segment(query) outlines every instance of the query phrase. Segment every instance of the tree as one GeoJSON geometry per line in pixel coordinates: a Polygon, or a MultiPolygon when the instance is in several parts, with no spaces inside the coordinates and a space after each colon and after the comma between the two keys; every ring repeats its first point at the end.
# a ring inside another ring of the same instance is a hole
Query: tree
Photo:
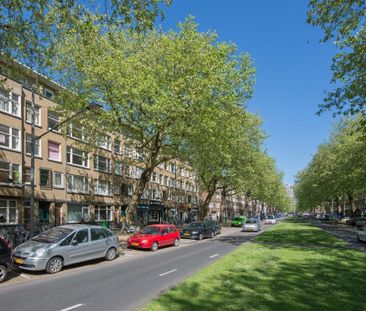
{"type": "Polygon", "coordinates": [[[353,115],[363,111],[366,101],[366,43],[366,27],[365,23],[366,11],[366,4],[365,0],[348,0],[344,1],[334,0],[311,0],[309,4],[308,17],[307,22],[315,26],[319,26],[324,32],[323,42],[333,39],[340,51],[333,59],[332,69],[333,73],[332,82],[338,85],[334,90],[329,92],[324,103],[320,105],[320,109],[318,113],[333,109],[335,110],[334,114],[338,114],[353,115]]]}
{"type": "Polygon", "coordinates": [[[224,114],[233,114],[237,112],[226,108],[231,107],[233,101],[237,106],[237,100],[246,98],[251,91],[253,69],[248,56],[237,55],[234,45],[216,42],[217,35],[213,32],[199,33],[193,19],[189,18],[186,22],[180,25],[178,32],[153,30],[142,33],[130,32],[115,28],[107,33],[101,33],[99,25],[82,23],[83,31],[68,34],[58,47],[58,56],[54,60],[56,76],[60,77],[60,83],[65,86],[67,91],[61,92],[57,98],[61,108],[72,111],[89,102],[100,102],[105,108],[96,121],[94,118],[87,120],[92,128],[100,128],[113,132],[119,133],[123,130],[128,139],[142,154],[142,172],[127,209],[127,219],[131,220],[148,181],[155,167],[162,163],[178,157],[183,160],[187,159],[188,144],[193,137],[214,142],[212,131],[220,131],[224,114]],[[219,115],[219,122],[210,131],[202,132],[200,138],[194,134],[206,124],[210,124],[219,115]]]}

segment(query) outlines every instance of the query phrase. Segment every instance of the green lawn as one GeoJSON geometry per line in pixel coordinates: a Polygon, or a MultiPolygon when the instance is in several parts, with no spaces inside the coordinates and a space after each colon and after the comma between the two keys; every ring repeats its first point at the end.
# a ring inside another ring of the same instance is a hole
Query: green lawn
{"type": "Polygon", "coordinates": [[[240,247],[232,253],[224,257],[188,279],[177,287],[167,292],[142,310],[192,311],[241,310],[277,310],[281,311],[312,310],[321,311],[326,310],[359,311],[366,310],[366,254],[360,251],[348,248],[347,244],[308,224],[300,222],[288,221],[272,228],[250,242],[240,247]]]}

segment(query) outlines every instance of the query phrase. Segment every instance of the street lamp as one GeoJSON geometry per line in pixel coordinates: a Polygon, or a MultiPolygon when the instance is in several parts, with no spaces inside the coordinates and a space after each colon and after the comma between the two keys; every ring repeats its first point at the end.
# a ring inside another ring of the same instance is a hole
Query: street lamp
{"type": "Polygon", "coordinates": [[[34,221],[34,212],[35,190],[35,142],[40,139],[47,134],[57,129],[64,124],[74,118],[89,110],[98,110],[102,108],[102,106],[98,104],[94,103],[89,104],[86,108],[84,108],[78,112],[68,118],[57,124],[54,127],[50,128],[39,136],[35,138],[35,118],[34,120],[35,112],[35,91],[33,86],[32,88],[32,92],[31,115],[31,142],[30,147],[31,151],[30,180],[30,224],[29,237],[31,238],[33,237],[35,224],[34,221]]]}

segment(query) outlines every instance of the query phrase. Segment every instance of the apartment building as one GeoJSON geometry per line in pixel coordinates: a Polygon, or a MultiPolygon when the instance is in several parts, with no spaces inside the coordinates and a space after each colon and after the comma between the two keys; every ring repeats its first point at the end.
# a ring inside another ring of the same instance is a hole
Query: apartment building
{"type": "MultiPolygon", "coordinates": [[[[35,223],[55,225],[78,222],[82,219],[99,222],[112,221],[123,215],[130,199],[135,185],[141,174],[143,165],[138,165],[141,155],[131,146],[125,136],[119,133],[106,133],[96,148],[91,148],[88,142],[88,134],[83,127],[75,123],[69,122],[65,131],[51,131],[35,142],[35,223]]],[[[30,86],[36,77],[41,85],[35,97],[36,106],[34,111],[35,135],[40,136],[60,122],[60,117],[54,110],[56,104],[51,100],[60,86],[45,77],[23,68],[22,74],[10,72],[7,67],[0,63],[0,78],[2,82],[0,86],[0,225],[28,224],[30,219],[30,178],[31,106],[32,94],[30,86]]],[[[191,168],[179,160],[161,164],[153,173],[137,210],[136,218],[144,223],[168,221],[174,218],[183,219],[189,217],[190,212],[196,208],[198,203],[198,182],[191,168]]]]}

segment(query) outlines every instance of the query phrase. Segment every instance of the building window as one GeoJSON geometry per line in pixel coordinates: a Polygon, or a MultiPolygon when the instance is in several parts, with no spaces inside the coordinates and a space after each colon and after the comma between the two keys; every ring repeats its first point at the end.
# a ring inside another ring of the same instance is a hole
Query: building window
{"type": "Polygon", "coordinates": [[[49,99],[52,99],[54,95],[54,92],[51,90],[45,87],[43,89],[43,96],[49,99]]]}
{"type": "Polygon", "coordinates": [[[153,182],[157,182],[157,173],[155,172],[153,172],[151,176],[151,181],[153,182]]]}
{"type": "Polygon", "coordinates": [[[62,188],[64,187],[63,180],[63,173],[59,172],[54,172],[54,187],[57,188],[62,188]]]}
{"type": "Polygon", "coordinates": [[[83,176],[73,175],[67,175],[67,191],[69,192],[84,193],[88,193],[88,178],[83,176]]]}
{"type": "MultiPolygon", "coordinates": [[[[34,145],[35,143],[34,150],[35,151],[34,155],[38,157],[41,157],[41,147],[40,140],[36,138],[38,137],[36,136],[35,135],[35,140],[34,145]]],[[[31,134],[26,133],[26,153],[30,155],[31,153],[31,134]]]]}
{"type": "Polygon", "coordinates": [[[99,205],[95,207],[95,220],[98,221],[112,221],[112,217],[113,215],[111,207],[109,206],[108,206],[99,205]]]}
{"type": "Polygon", "coordinates": [[[55,131],[60,132],[60,129],[58,128],[59,120],[59,116],[56,112],[50,111],[48,111],[48,129],[55,131]]]}
{"type": "Polygon", "coordinates": [[[40,185],[41,189],[52,189],[52,170],[48,169],[40,169],[40,185]]]}
{"type": "Polygon", "coordinates": [[[124,155],[127,157],[131,157],[131,146],[127,143],[125,143],[124,148],[124,155]]]}
{"type": "Polygon", "coordinates": [[[0,162],[0,182],[3,183],[19,184],[21,183],[21,179],[20,166],[17,164],[10,163],[6,162],[0,162]]]}
{"type": "Polygon", "coordinates": [[[11,114],[15,116],[20,116],[20,98],[19,94],[11,93],[11,97],[9,99],[9,94],[7,91],[0,89],[0,110],[7,113],[11,114]]]}
{"type": "Polygon", "coordinates": [[[31,180],[31,168],[29,167],[25,167],[24,170],[24,181],[26,184],[30,184],[31,180]]]}
{"type": "Polygon", "coordinates": [[[16,202],[15,200],[0,200],[0,224],[15,224],[17,223],[17,219],[16,202]]]}
{"type": "Polygon", "coordinates": [[[67,163],[76,165],[84,167],[89,167],[87,153],[81,150],[71,147],[68,146],[67,149],[67,163]]]}
{"type": "Polygon", "coordinates": [[[125,177],[131,177],[131,169],[130,165],[124,165],[124,173],[125,177]]]}
{"type": "Polygon", "coordinates": [[[114,142],[114,152],[118,154],[121,154],[122,150],[121,149],[121,141],[116,139],[114,142]]]}
{"type": "Polygon", "coordinates": [[[94,158],[94,168],[95,170],[109,173],[111,168],[111,160],[107,158],[101,156],[95,155],[94,158]]]}
{"type": "Polygon", "coordinates": [[[99,141],[98,144],[99,147],[104,149],[111,150],[111,139],[110,137],[105,135],[106,136],[102,136],[99,141]]]}
{"type": "Polygon", "coordinates": [[[76,223],[81,221],[82,220],[89,220],[88,211],[88,206],[87,206],[80,204],[68,204],[67,209],[67,219],[68,223],[76,223]]]}
{"type": "Polygon", "coordinates": [[[136,179],[140,179],[141,177],[141,175],[143,171],[143,169],[139,167],[136,167],[135,172],[135,177],[136,179]]]}
{"type": "Polygon", "coordinates": [[[115,161],[115,165],[114,170],[115,175],[117,175],[121,176],[122,174],[122,162],[118,161],[115,161]]]}
{"type": "Polygon", "coordinates": [[[14,150],[20,151],[21,150],[20,137],[20,130],[15,128],[10,127],[0,124],[0,146],[14,150]]]}
{"type": "Polygon", "coordinates": [[[61,159],[61,154],[60,149],[61,145],[57,143],[49,141],[48,144],[48,159],[51,160],[56,161],[60,161],[61,159]]]}
{"type": "Polygon", "coordinates": [[[122,184],[122,194],[126,196],[132,196],[133,192],[133,185],[131,184],[122,184]]]}
{"type": "Polygon", "coordinates": [[[73,138],[78,140],[87,141],[88,139],[88,137],[86,133],[85,128],[80,125],[74,123],[70,123],[68,129],[68,135],[73,138]]]}
{"type": "Polygon", "coordinates": [[[95,180],[95,186],[94,191],[96,195],[102,195],[107,196],[111,194],[110,184],[108,181],[100,180],[95,180]]]}
{"type": "Polygon", "coordinates": [[[120,181],[119,180],[115,180],[113,184],[113,194],[117,195],[121,195],[122,193],[122,185],[120,181]]]}
{"type": "MultiPolygon", "coordinates": [[[[39,106],[35,105],[34,106],[34,122],[36,125],[41,126],[41,110],[39,106]]],[[[33,122],[32,121],[32,103],[28,102],[26,102],[26,121],[29,123],[33,122]]]]}

